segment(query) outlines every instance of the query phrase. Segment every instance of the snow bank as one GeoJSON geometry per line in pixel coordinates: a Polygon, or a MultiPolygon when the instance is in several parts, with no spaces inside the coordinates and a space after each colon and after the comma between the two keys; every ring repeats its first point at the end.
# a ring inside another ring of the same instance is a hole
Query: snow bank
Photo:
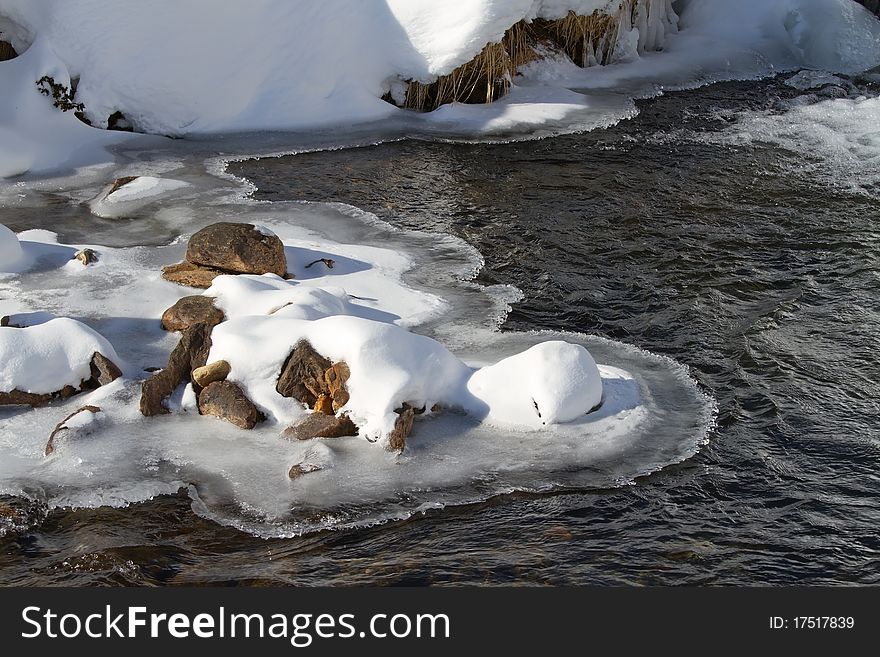
{"type": "MultiPolygon", "coordinates": [[[[53,106],[52,99],[39,93],[35,82],[47,74],[58,83],[70,87],[70,78],[66,67],[56,55],[47,38],[37,38],[28,50],[17,58],[0,63],[0,137],[0,178],[16,176],[29,172],[53,171],[107,161],[108,157],[105,147],[145,138],[141,136],[117,132],[99,131],[80,122],[72,112],[63,112],[53,106]]],[[[5,5],[0,3],[0,14],[4,13],[5,5]]]]}
{"type": "Polygon", "coordinates": [[[79,389],[82,381],[91,378],[90,364],[94,353],[100,353],[112,361],[118,362],[117,354],[108,341],[94,330],[75,320],[68,318],[56,318],[47,322],[24,328],[0,327],[0,391],[9,392],[13,390],[41,394],[57,392],[68,385],[79,389]]]}
{"type": "Polygon", "coordinates": [[[10,272],[19,262],[23,255],[22,249],[16,234],[4,225],[0,223],[0,272],[10,272]]]}

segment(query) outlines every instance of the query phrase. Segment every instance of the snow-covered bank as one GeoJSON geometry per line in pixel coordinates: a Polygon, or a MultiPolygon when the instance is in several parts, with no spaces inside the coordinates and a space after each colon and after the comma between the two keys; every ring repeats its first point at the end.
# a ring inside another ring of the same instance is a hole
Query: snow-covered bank
{"type": "MultiPolygon", "coordinates": [[[[307,130],[322,126],[346,127],[378,121],[400,121],[404,113],[380,98],[407,80],[428,82],[475,57],[487,43],[499,42],[508,28],[520,21],[559,18],[571,9],[585,16],[597,11],[620,17],[615,57],[610,66],[581,69],[557,56],[527,65],[513,87],[527,87],[529,93],[502,110],[469,111],[470,130],[478,134],[534,129],[544,121],[597,125],[600,121],[584,121],[584,111],[597,106],[588,94],[561,95],[561,89],[610,89],[638,95],[719,79],[757,76],[805,66],[849,73],[880,65],[880,22],[852,0],[743,0],[641,0],[633,6],[626,0],[474,0],[446,4],[427,0],[333,0],[326,2],[265,0],[216,10],[207,0],[153,3],[69,0],[34,3],[27,0],[0,1],[0,32],[24,55],[0,65],[0,85],[6,91],[0,105],[2,175],[62,167],[75,152],[81,162],[95,159],[86,148],[132,139],[118,134],[109,135],[75,125],[74,112],[56,112],[33,84],[44,74],[68,88],[76,80],[75,100],[84,104],[84,115],[99,128],[120,111],[140,131],[168,136],[255,130],[307,130]]],[[[458,116],[444,109],[435,116],[441,125],[458,116]]],[[[627,115],[618,108],[607,115],[611,121],[627,115]]],[[[433,113],[423,121],[430,132],[433,113]]]]}

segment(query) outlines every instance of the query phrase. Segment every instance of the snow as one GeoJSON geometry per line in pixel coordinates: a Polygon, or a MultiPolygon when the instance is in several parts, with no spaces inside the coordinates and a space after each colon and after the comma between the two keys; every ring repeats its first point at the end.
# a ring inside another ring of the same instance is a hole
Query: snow
{"type": "Polygon", "coordinates": [[[519,425],[538,429],[548,424],[570,422],[588,413],[601,403],[603,386],[600,372],[590,353],[582,346],[560,341],[548,341],[475,372],[468,382],[468,391],[486,405],[487,420],[506,425],[519,425]]]}
{"type": "Polygon", "coordinates": [[[40,394],[56,392],[69,385],[79,389],[82,381],[91,378],[90,363],[94,354],[100,353],[114,362],[118,362],[118,356],[108,341],[95,331],[84,324],[75,320],[63,317],[25,328],[0,327],[0,391],[9,392],[13,390],[40,394]]]}
{"type": "Polygon", "coordinates": [[[22,249],[16,234],[4,225],[0,223],[0,272],[10,271],[16,265],[17,265],[23,256],[22,249]]]}
{"type": "Polygon", "coordinates": [[[157,198],[183,188],[189,187],[189,183],[179,180],[143,175],[122,186],[112,193],[103,193],[90,203],[90,208],[95,215],[104,218],[117,218],[126,216],[140,209],[157,198]]]}
{"type": "Polygon", "coordinates": [[[847,83],[841,78],[825,71],[807,70],[803,70],[786,80],[785,83],[793,88],[803,91],[819,88],[828,85],[844,85],[847,83]]]}
{"type": "MultiPolygon", "coordinates": [[[[58,58],[46,38],[37,38],[28,50],[15,59],[0,63],[0,89],[4,90],[0,102],[0,178],[17,176],[29,172],[45,172],[103,162],[109,158],[105,148],[112,145],[145,140],[144,136],[96,130],[82,123],[70,112],[63,112],[53,107],[52,99],[40,94],[35,82],[47,74],[57,82],[69,87],[70,77],[65,66],[58,58]]],[[[0,15],[6,7],[0,3],[0,15]]]]}

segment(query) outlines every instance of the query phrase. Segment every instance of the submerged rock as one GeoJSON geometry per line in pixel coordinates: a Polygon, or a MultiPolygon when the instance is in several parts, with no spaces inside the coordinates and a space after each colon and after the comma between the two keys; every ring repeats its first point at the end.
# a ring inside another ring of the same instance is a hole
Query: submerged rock
{"type": "Polygon", "coordinates": [[[173,283],[190,287],[205,289],[211,286],[214,278],[227,272],[208,267],[198,265],[186,262],[166,266],[162,270],[162,277],[166,280],[173,283]]]}
{"type": "Polygon", "coordinates": [[[162,328],[169,331],[182,331],[197,323],[203,323],[213,326],[225,320],[224,312],[214,306],[213,298],[200,295],[194,295],[181,298],[164,312],[161,319],[162,328]]]}
{"type": "Polygon", "coordinates": [[[293,480],[297,479],[309,473],[322,470],[322,467],[313,463],[299,463],[291,467],[288,473],[289,478],[293,480]]]}
{"type": "Polygon", "coordinates": [[[60,422],[56,426],[50,435],[47,443],[44,449],[44,455],[49,457],[55,450],[55,439],[63,432],[70,431],[71,427],[68,426],[68,422],[82,413],[86,412],[95,415],[102,412],[99,407],[91,405],[86,405],[71,413],[60,422]]]}
{"type": "Polygon", "coordinates": [[[283,277],[287,272],[287,264],[283,244],[279,238],[264,229],[260,229],[252,224],[221,222],[206,227],[195,233],[189,241],[186,253],[186,262],[236,273],[253,274],[274,273],[283,277]]]}
{"type": "Polygon", "coordinates": [[[263,415],[247,397],[240,387],[229,381],[216,381],[211,383],[199,393],[198,406],[200,414],[213,416],[224,420],[244,429],[252,429],[256,424],[264,419],[263,415]]]}
{"type": "MultiPolygon", "coordinates": [[[[388,451],[402,452],[406,445],[406,440],[412,430],[415,415],[417,414],[417,409],[405,402],[402,407],[394,410],[398,415],[393,431],[388,435],[388,451]]],[[[421,408],[421,413],[425,410],[421,408]]]]}
{"type": "Polygon", "coordinates": [[[285,430],[282,436],[288,439],[307,440],[314,438],[328,438],[349,437],[358,435],[358,428],[347,415],[335,416],[315,412],[308,415],[301,421],[285,430]]]}
{"type": "Polygon", "coordinates": [[[181,383],[190,379],[192,371],[205,365],[211,346],[211,336],[212,326],[204,323],[198,323],[186,329],[177,345],[170,355],[167,365],[144,382],[140,402],[140,412],[146,416],[152,416],[169,413],[165,401],[181,383]]]}

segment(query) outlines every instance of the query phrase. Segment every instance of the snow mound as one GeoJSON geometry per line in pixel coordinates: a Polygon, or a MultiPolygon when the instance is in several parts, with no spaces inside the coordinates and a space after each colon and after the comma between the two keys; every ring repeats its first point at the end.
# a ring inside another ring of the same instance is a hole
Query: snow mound
{"type": "Polygon", "coordinates": [[[263,275],[219,275],[203,295],[215,297],[215,305],[222,310],[227,318],[251,315],[273,315],[294,319],[313,320],[334,315],[346,315],[357,314],[356,308],[348,300],[345,291],[340,288],[322,288],[306,286],[294,281],[288,281],[272,273],[263,275]]]}
{"type": "Polygon", "coordinates": [[[601,403],[603,390],[602,381],[598,367],[589,352],[583,346],[560,341],[548,341],[534,346],[522,353],[509,357],[475,372],[467,384],[469,392],[486,405],[487,419],[494,423],[540,428],[545,425],[569,422],[588,413],[601,403]]]}
{"type": "Polygon", "coordinates": [[[16,234],[4,225],[0,223],[0,272],[4,272],[11,271],[14,266],[22,259],[23,255],[22,249],[16,234]]]}
{"type": "Polygon", "coordinates": [[[17,390],[30,393],[43,394],[56,392],[67,386],[79,388],[82,381],[91,378],[90,363],[95,353],[99,353],[114,362],[118,362],[117,353],[105,338],[81,322],[68,318],[56,318],[44,323],[24,328],[0,327],[0,391],[7,392],[17,390]]]}

